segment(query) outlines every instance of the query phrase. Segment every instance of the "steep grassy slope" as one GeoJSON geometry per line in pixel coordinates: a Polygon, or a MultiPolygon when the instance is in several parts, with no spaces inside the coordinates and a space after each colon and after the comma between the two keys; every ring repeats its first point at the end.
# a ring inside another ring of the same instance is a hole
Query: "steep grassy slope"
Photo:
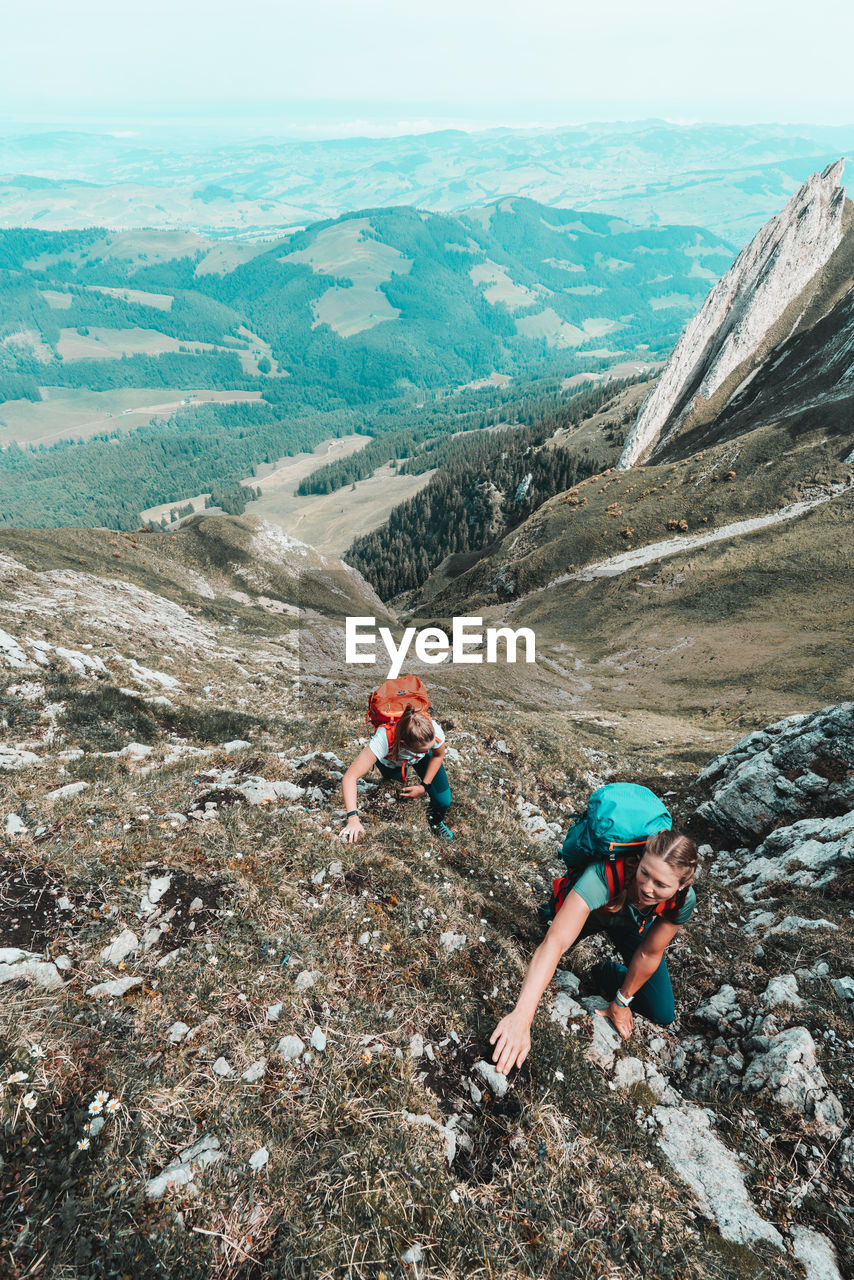
{"type": "MultiPolygon", "coordinates": [[[[728,739],[699,730],[688,762],[684,742],[661,746],[663,717],[644,743],[618,735],[606,708],[568,702],[566,678],[547,663],[536,671],[423,671],[449,734],[456,841],[436,847],[419,806],[400,808],[391,789],[363,793],[368,838],[359,846],[341,846],[338,772],[358,748],[370,671],[354,678],[335,665],[341,634],[315,621],[301,630],[299,681],[291,619],[244,604],[226,620],[171,600],[191,563],[180,543],[174,570],[165,553],[148,563],[148,590],[160,579],[165,596],[118,589],[76,534],[73,547],[25,537],[14,549],[30,570],[2,562],[7,584],[0,616],[30,665],[7,668],[2,695],[9,745],[32,758],[0,771],[0,812],[20,815],[0,865],[5,914],[0,945],[62,961],[60,986],[0,985],[5,1071],[2,1251],[13,1273],[69,1280],[159,1270],[184,1277],[751,1276],[768,1280],[799,1274],[789,1256],[765,1244],[723,1238],[676,1179],[647,1125],[658,1099],[646,1084],[609,1082],[590,1058],[590,1019],[552,1020],[553,993],[544,1002],[529,1063],[502,1097],[476,1070],[539,935],[534,908],[546,891],[557,832],[602,776],[646,778],[686,817],[700,753],[706,758],[728,739]],[[187,1150],[206,1140],[209,1163],[185,1165],[190,1182],[155,1180],[187,1150]],[[92,989],[118,978],[123,995],[92,989]]],[[[817,1150],[822,1167],[802,1200],[797,1217],[831,1236],[845,1255],[849,1195],[838,1180],[833,1143],[763,1099],[699,1092],[740,1161],[761,1214],[784,1227],[793,1176],[808,1176],[817,1150]]],[[[769,939],[763,962],[743,936],[743,910],[723,879],[705,887],[703,908],[673,948],[681,1020],[663,1036],[642,1025],[630,1049],[651,1064],[669,1062],[684,1036],[702,1029],[690,1011],[726,979],[734,956],[755,984],[792,961],[786,938],[769,939]]],[[[823,895],[841,929],[831,945],[841,957],[851,950],[843,904],[823,895]]],[[[852,1104],[845,1057],[824,1061],[835,1089],[852,1104]]],[[[591,945],[567,962],[590,992],[591,945]]],[[[798,964],[827,951],[816,934],[798,943],[798,964]]],[[[139,574],[154,536],[126,549],[139,574]]],[[[831,1000],[814,1017],[841,1028],[831,1000]]],[[[794,895],[795,909],[815,909],[814,895],[794,895]]]]}

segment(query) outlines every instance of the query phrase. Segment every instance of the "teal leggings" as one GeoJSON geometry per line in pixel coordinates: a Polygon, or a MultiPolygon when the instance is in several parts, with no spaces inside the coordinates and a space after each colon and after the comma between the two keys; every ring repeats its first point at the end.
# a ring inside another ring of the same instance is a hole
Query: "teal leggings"
{"type": "MultiPolygon", "coordinates": [[[[451,791],[444,766],[440,765],[436,775],[426,787],[430,802],[428,815],[430,822],[441,822],[451,806],[451,791]]],[[[432,749],[417,762],[406,764],[407,775],[412,769],[423,780],[429,762],[433,754],[432,749]]],[[[384,778],[389,780],[402,778],[402,764],[390,766],[378,761],[377,766],[384,778]]]]}
{"type": "MultiPolygon", "coordinates": [[[[610,938],[624,963],[609,961],[602,966],[599,976],[604,995],[612,999],[624,980],[631,958],[643,940],[643,935],[626,930],[609,928],[592,912],[580,934],[578,940],[603,931],[610,938]]],[[[653,974],[634,996],[631,1008],[655,1023],[665,1026],[673,1022],[675,1017],[675,1004],[672,986],[666,960],[663,956],[660,963],[653,974]]]]}

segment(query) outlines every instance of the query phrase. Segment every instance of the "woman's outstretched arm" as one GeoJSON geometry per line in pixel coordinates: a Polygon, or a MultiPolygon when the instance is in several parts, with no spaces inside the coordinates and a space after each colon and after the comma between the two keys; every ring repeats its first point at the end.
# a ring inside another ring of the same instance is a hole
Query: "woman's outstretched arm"
{"type": "Polygon", "coordinates": [[[583,898],[572,889],[558,912],[543,941],[534,953],[523,982],[515,1008],[499,1022],[490,1039],[490,1043],[494,1045],[493,1060],[504,1075],[514,1066],[521,1066],[530,1051],[530,1029],[540,998],[551,980],[562,954],[575,942],[589,915],[589,908],[583,898]]]}
{"type": "MultiPolygon", "coordinates": [[[[365,747],[349,766],[342,779],[342,786],[345,808],[348,812],[357,809],[357,781],[368,773],[376,762],[377,758],[369,747],[365,747]]],[[[356,842],[364,830],[360,818],[356,815],[348,818],[345,825],[339,834],[339,838],[348,842],[356,842]]]]}

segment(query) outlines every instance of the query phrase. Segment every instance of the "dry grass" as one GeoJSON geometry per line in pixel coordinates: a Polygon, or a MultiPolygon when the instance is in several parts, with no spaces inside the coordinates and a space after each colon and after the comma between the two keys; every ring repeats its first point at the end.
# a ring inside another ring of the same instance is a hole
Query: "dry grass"
{"type": "MultiPolygon", "coordinates": [[[[6,850],[0,882],[39,897],[42,907],[5,919],[0,943],[71,957],[61,991],[0,985],[4,1078],[24,1070],[27,1081],[4,1086],[1,1113],[0,1270],[18,1280],[73,1280],[163,1274],[184,1279],[377,1280],[381,1277],[597,1277],[788,1277],[790,1265],[773,1250],[726,1245],[699,1215],[635,1115],[651,1101],[638,1092],[614,1093],[583,1055],[584,1041],[539,1015],[534,1053],[505,1097],[474,1100],[468,1083],[496,1022],[509,1005],[538,934],[535,913],[554,857],[524,840],[514,803],[522,795],[556,818],[587,791],[582,729],[570,741],[544,713],[471,712],[449,737],[463,758],[452,766],[454,843],[434,845],[419,805],[399,809],[390,787],[370,793],[364,805],[368,838],[356,847],[337,843],[335,764],[320,757],[293,766],[287,758],[330,749],[346,760],[354,754],[362,710],[353,692],[339,688],[305,696],[300,717],[256,719],[242,772],[321,788],[324,801],[252,807],[223,793],[215,818],[181,823],[164,815],[190,812],[211,789],[205,772],[241,763],[215,750],[237,689],[217,708],[187,699],[182,722],[187,739],[211,755],[142,773],[92,751],[63,778],[48,764],[36,776],[0,776],[0,812],[23,812],[31,834],[6,850]],[[153,875],[174,878],[160,909],[170,926],[145,954],[122,961],[118,974],[143,978],[125,997],[92,997],[87,989],[117,973],[98,954],[126,926],[143,935],[140,898],[153,875]],[[223,1158],[156,1201],[146,1198],[145,1184],[204,1134],[218,1138],[223,1158]],[[328,1037],[325,1050],[291,1062],[276,1051],[280,1036],[299,1035],[307,1046],[316,1026],[328,1037]],[[48,803],[44,794],[88,766],[91,788],[69,801],[48,803]],[[89,1105],[101,1088],[120,1103],[97,1136],[91,1136],[89,1105]],[[449,1167],[443,1132],[405,1117],[427,1116],[466,1137],[449,1167]],[[467,935],[464,949],[451,958],[438,940],[444,930],[467,935]],[[416,1033],[432,1046],[433,1060],[409,1054],[416,1033]],[[191,1031],[174,1045],[166,1033],[180,1019],[191,1031]],[[303,970],[318,974],[313,986],[301,991],[294,980],[303,970]],[[248,1158],[263,1145],[270,1160],[256,1172],[248,1158]],[[267,1068],[253,1083],[241,1075],[263,1058],[267,1068]],[[424,1253],[421,1265],[399,1261],[416,1244],[424,1253]],[[223,1056],[234,1072],[222,1079],[212,1067],[223,1056]],[[281,1003],[280,1020],[268,1021],[267,1007],[281,1003]],[[25,1091],[37,1095],[34,1110],[22,1106],[25,1091]]],[[[723,1100],[724,1122],[758,1161],[750,1177],[775,1212],[786,1215],[785,1190],[802,1169],[796,1126],[767,1142],[739,1124],[744,1099],[723,1100]]],[[[674,955],[675,982],[694,997],[714,989],[730,938],[709,920],[674,955]]],[[[94,687],[62,682],[64,747],[92,725],[94,687]]],[[[124,701],[104,713],[144,715],[157,753],[170,741],[167,713],[124,701]]],[[[841,1218],[817,1192],[798,1211],[839,1238],[841,1218]]],[[[7,714],[24,714],[11,693],[7,714]]]]}

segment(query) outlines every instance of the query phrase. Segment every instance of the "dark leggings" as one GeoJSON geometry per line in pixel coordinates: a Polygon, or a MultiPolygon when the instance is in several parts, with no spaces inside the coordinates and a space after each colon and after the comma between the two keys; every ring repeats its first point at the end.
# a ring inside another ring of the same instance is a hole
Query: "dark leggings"
{"type": "MultiPolygon", "coordinates": [[[[430,801],[428,816],[431,821],[436,822],[442,821],[451,806],[451,791],[444,766],[441,764],[436,774],[426,788],[430,801]]],[[[417,762],[406,762],[407,777],[412,769],[422,781],[433,753],[432,749],[417,762]]],[[[386,780],[402,779],[402,762],[392,766],[377,761],[377,767],[386,780]]]]}
{"type": "MultiPolygon", "coordinates": [[[[607,961],[603,966],[599,975],[603,993],[611,1000],[624,981],[628,966],[634,953],[643,941],[643,935],[628,930],[610,928],[592,911],[576,941],[603,932],[607,934],[624,962],[607,961]]],[[[663,1026],[669,1025],[675,1019],[675,1007],[673,991],[666,960],[663,956],[657,969],[635,995],[632,1002],[632,1010],[663,1026]]]]}

